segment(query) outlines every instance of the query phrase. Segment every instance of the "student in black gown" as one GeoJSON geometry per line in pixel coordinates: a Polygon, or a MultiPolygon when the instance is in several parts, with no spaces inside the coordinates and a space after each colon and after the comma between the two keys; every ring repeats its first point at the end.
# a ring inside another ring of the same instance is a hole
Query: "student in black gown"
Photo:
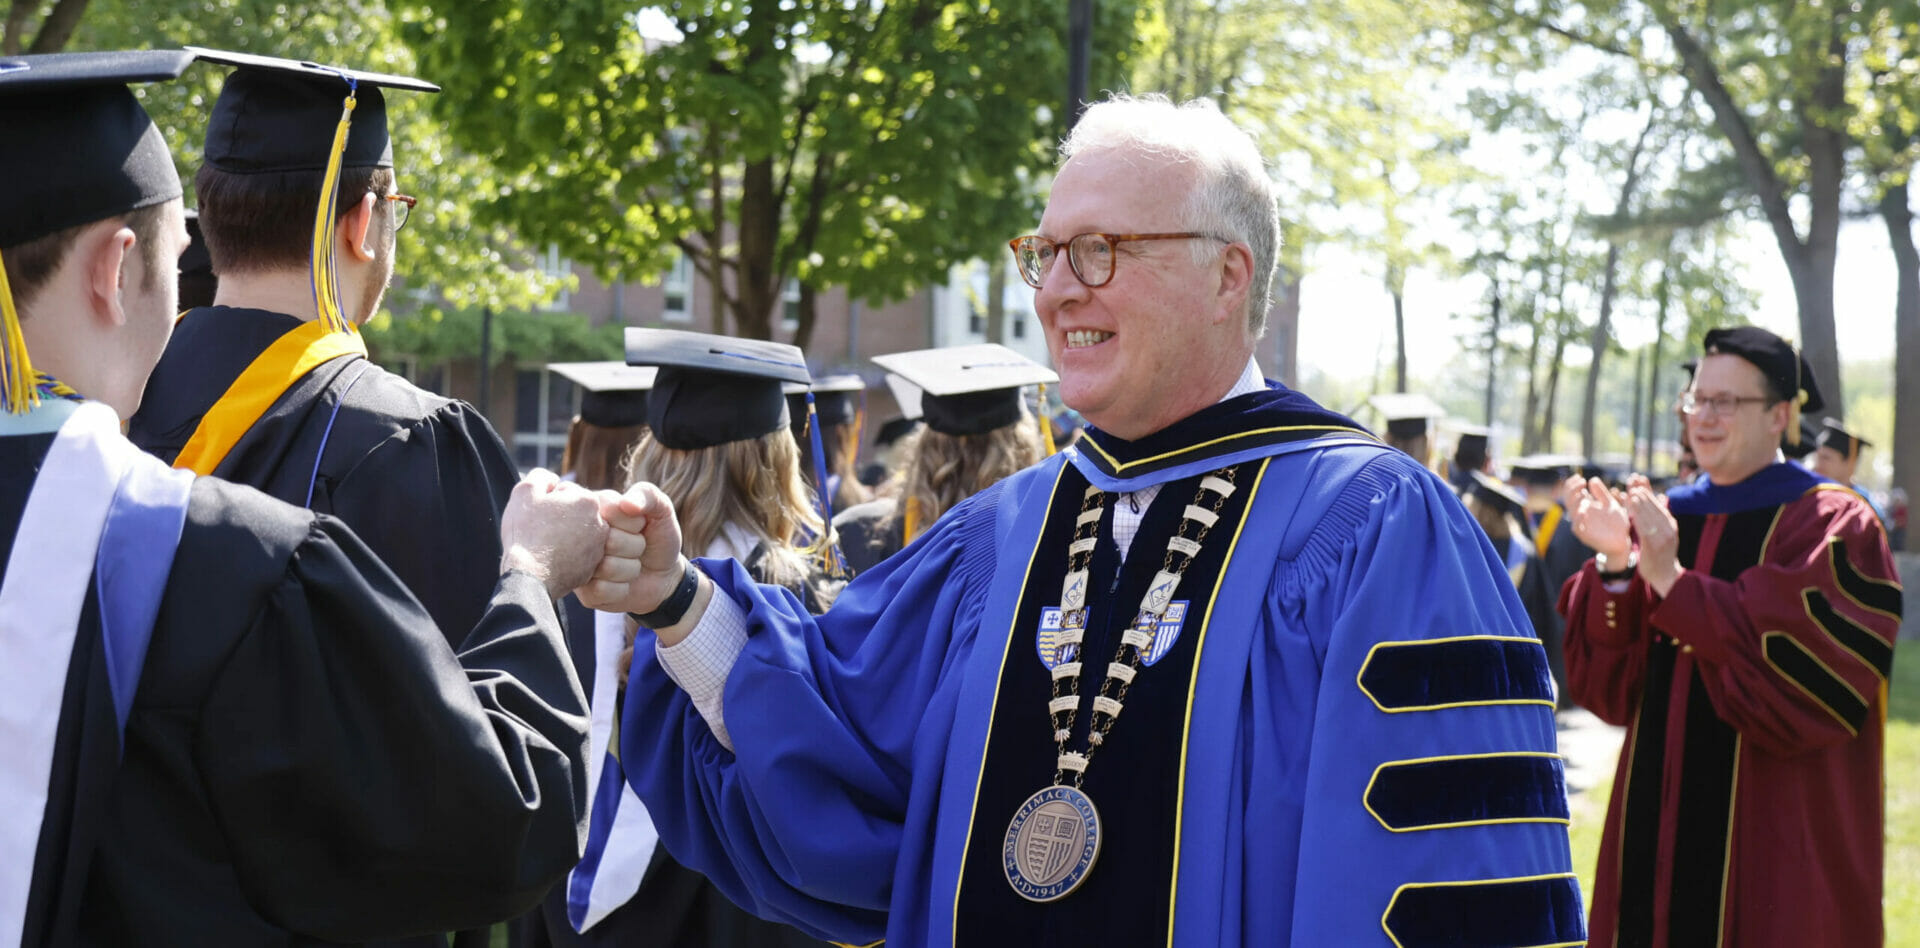
{"type": "Polygon", "coordinates": [[[837,513],[835,524],[849,568],[855,575],[894,554],[961,501],[1044,458],[1045,452],[1038,422],[1025,406],[1023,387],[1058,382],[1057,374],[1004,346],[985,344],[878,356],[874,362],[922,390],[921,404],[925,425],[903,441],[897,473],[882,497],[837,513]]]}
{"type": "MultiPolygon", "coordinates": [[[[801,472],[781,383],[805,385],[810,377],[800,350],[792,346],[672,330],[628,329],[628,361],[660,367],[647,398],[647,432],[625,466],[630,480],[657,482],[690,512],[682,525],[687,549],[740,560],[762,581],[784,586],[814,612],[823,611],[837,585],[826,577],[825,549],[801,547],[799,538],[826,532],[801,472]]],[[[635,625],[625,614],[597,615],[597,661],[592,690],[593,719],[590,742],[593,819],[581,864],[543,904],[546,939],[525,939],[525,944],[637,946],[651,948],[777,948],[821,945],[790,927],[762,920],[737,907],[700,874],[684,867],[663,849],[645,808],[624,779],[619,761],[609,753],[635,625]]]]}
{"type": "Polygon", "coordinates": [[[235,66],[214,106],[195,183],[201,226],[219,286],[213,304],[183,313],[127,433],[134,442],[168,463],[257,488],[281,500],[342,518],[387,563],[458,645],[458,636],[476,620],[493,580],[500,512],[518,473],[510,455],[485,417],[471,406],[422,390],[368,360],[356,327],[375,315],[394,269],[397,234],[410,210],[398,187],[382,89],[432,91],[438,87],[416,80],[229,53],[205,52],[201,58],[235,66]],[[356,100],[335,186],[326,185],[325,170],[348,87],[341,74],[356,78],[356,100]],[[316,247],[314,209],[323,193],[339,195],[330,244],[316,247]],[[338,293],[316,297],[321,273],[331,273],[338,293]]]}
{"type": "Polygon", "coordinates": [[[541,474],[520,483],[505,512],[491,584],[456,655],[421,604],[344,523],[219,480],[168,468],[120,437],[118,418],[134,409],[175,318],[177,259],[187,244],[180,185],[165,142],[126,84],[175,78],[193,58],[183,51],[67,54],[0,60],[0,124],[10,134],[0,167],[0,315],[5,315],[0,426],[0,709],[8,740],[0,789],[0,944],[38,946],[159,944],[306,945],[348,943],[477,925],[529,905],[577,859],[584,800],[585,705],[561,640],[552,599],[589,578],[609,549],[593,495],[541,474]]]}

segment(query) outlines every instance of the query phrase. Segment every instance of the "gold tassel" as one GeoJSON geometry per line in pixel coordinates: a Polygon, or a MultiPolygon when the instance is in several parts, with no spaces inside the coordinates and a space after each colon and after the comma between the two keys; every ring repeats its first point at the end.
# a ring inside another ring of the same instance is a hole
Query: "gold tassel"
{"type": "Polygon", "coordinates": [[[1045,383],[1040,383],[1038,387],[1038,398],[1037,403],[1039,424],[1046,456],[1050,457],[1057,453],[1057,448],[1051,428],[1051,421],[1046,410],[1047,402],[1046,398],[1047,388],[1045,383]]]}
{"type": "Polygon", "coordinates": [[[352,114],[357,105],[356,84],[349,80],[349,93],[343,104],[343,111],[337,127],[323,181],[321,195],[314,224],[311,257],[311,275],[316,307],[320,318],[331,331],[353,333],[356,329],[341,310],[333,256],[337,210],[337,191],[352,114]]]}
{"type": "Polygon", "coordinates": [[[23,414],[38,406],[40,400],[35,377],[25,342],[23,332],[5,271],[4,261],[0,261],[0,322],[4,322],[4,340],[0,342],[0,402],[10,414],[23,414]]]}

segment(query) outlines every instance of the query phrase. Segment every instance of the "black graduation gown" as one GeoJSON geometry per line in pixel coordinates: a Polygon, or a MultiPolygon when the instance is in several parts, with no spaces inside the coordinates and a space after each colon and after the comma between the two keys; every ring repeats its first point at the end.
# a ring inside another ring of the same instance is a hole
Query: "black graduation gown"
{"type": "Polygon", "coordinates": [[[1556,608],[1565,582],[1580,570],[1595,552],[1579,540],[1569,518],[1563,518],[1544,549],[1531,561],[1519,587],[1520,595],[1536,634],[1545,649],[1556,688],[1558,706],[1563,709],[1575,704],[1569,696],[1564,648],[1565,621],[1556,608]]]}
{"type": "MultiPolygon", "coordinates": [[[[457,658],[408,589],[341,523],[207,477],[192,485],[187,516],[128,721],[122,761],[102,661],[98,579],[86,599],[56,739],[49,808],[41,830],[26,921],[26,945],[305,945],[404,936],[487,923],[530,905],[577,860],[584,821],[585,700],[572,674],[553,607],[537,580],[515,572],[499,578],[457,658]]],[[[7,561],[33,481],[53,434],[0,437],[0,565],[7,561]]]]}
{"type": "Polygon", "coordinates": [[[899,502],[893,498],[882,498],[848,508],[835,516],[834,526],[840,537],[840,547],[850,573],[856,576],[904,548],[904,522],[894,514],[899,502]]]}
{"type": "MultiPolygon", "coordinates": [[[[211,473],[222,479],[255,487],[278,499],[342,518],[417,597],[455,647],[478,620],[493,587],[500,557],[499,516],[519,475],[507,449],[483,416],[469,405],[430,394],[364,359],[344,356],[325,363],[294,383],[256,422],[211,473]]],[[[148,384],[143,404],[129,422],[128,436],[143,449],[172,464],[206,413],[250,363],[282,335],[303,325],[292,317],[267,311],[207,306],[184,314],[148,384]]]]}
{"type": "MultiPolygon", "coordinates": [[[[575,933],[568,917],[566,882],[553,887],[538,910],[510,923],[509,944],[517,948],[827,948],[825,944],[787,925],[761,919],[734,904],[702,874],[679,863],[658,845],[634,896],[587,931],[575,933]]],[[[594,647],[593,614],[570,596],[562,602],[581,611],[568,617],[568,634],[578,657],[583,651],[591,665],[594,647]],[[584,637],[574,630],[585,628],[584,637]]],[[[792,590],[812,613],[823,612],[821,587],[827,582],[817,575],[792,590]]],[[[757,576],[767,550],[760,544],[743,564],[757,576]]],[[[591,668],[581,680],[592,681],[591,668]]]]}

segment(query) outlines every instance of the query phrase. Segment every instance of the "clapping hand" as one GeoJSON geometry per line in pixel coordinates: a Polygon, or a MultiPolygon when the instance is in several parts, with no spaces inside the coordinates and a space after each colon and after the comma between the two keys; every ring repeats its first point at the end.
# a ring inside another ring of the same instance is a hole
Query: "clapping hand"
{"type": "Polygon", "coordinates": [[[1625,506],[1639,540],[1639,559],[1638,570],[1641,577],[1658,595],[1665,597],[1684,571],[1678,562],[1678,524],[1667,508],[1667,498],[1654,492],[1649,481],[1643,475],[1635,475],[1629,481],[1625,506]]]}
{"type": "Polygon", "coordinates": [[[1625,563],[1632,548],[1632,519],[1618,496],[1598,478],[1588,479],[1576,476],[1566,482],[1567,504],[1575,535],[1603,558],[1603,569],[1619,569],[1625,563]]]}

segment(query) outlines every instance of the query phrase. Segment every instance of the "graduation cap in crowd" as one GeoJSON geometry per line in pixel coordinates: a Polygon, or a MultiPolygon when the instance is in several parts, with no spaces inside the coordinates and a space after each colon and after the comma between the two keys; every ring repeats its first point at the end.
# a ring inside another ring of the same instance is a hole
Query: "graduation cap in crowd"
{"type": "Polygon", "coordinates": [[[1526,511],[1524,498],[1510,486],[1483,472],[1471,471],[1472,480],[1468,490],[1470,496],[1500,512],[1518,518],[1524,518],[1526,511]]]}
{"type": "Polygon", "coordinates": [[[1406,439],[1428,434],[1432,423],[1445,415],[1444,409],[1426,395],[1409,393],[1380,393],[1369,398],[1369,404],[1385,419],[1387,434],[1396,439],[1406,439]]]}
{"type": "Polygon", "coordinates": [[[805,436],[808,413],[808,394],[812,395],[813,408],[812,415],[822,427],[828,427],[852,424],[857,418],[860,406],[860,397],[866,387],[864,380],[854,374],[839,374],[823,377],[809,385],[788,385],[786,389],[790,419],[797,438],[805,436]]]}
{"type": "MultiPolygon", "coordinates": [[[[0,127],[6,131],[6,146],[0,149],[0,179],[9,183],[0,190],[0,251],[66,230],[181,198],[183,190],[165,140],[128,86],[177,78],[193,60],[192,53],[176,50],[70,53],[0,58],[0,127]]],[[[39,394],[11,290],[0,265],[0,404],[9,412],[26,412],[38,404],[39,394]]]]}
{"type": "Polygon", "coordinates": [[[1019,421],[1024,410],[1023,386],[1056,383],[1059,376],[1052,370],[1004,346],[989,343],[874,356],[873,362],[921,390],[920,406],[925,424],[934,431],[955,436],[986,433],[1019,421]]]}
{"type": "Polygon", "coordinates": [[[888,420],[879,426],[875,435],[875,444],[881,446],[890,445],[898,441],[918,428],[920,424],[919,418],[896,417],[888,420]]]}
{"type": "Polygon", "coordinates": [[[1803,355],[1790,343],[1778,335],[1755,325],[1709,330],[1704,337],[1704,349],[1709,354],[1728,354],[1737,356],[1758,367],[1776,391],[1786,394],[1789,407],[1788,438],[1798,440],[1801,434],[1801,414],[1819,411],[1824,405],[1815,378],[1803,355]]]}
{"type": "Polygon", "coordinates": [[[1513,479],[1529,486],[1557,486],[1583,467],[1583,459],[1566,455],[1551,455],[1543,454],[1516,458],[1509,465],[1513,479]]]}
{"type": "Polygon", "coordinates": [[[1794,434],[1783,432],[1780,441],[1780,450],[1788,459],[1801,460],[1813,453],[1818,448],[1817,439],[1821,430],[1808,418],[1802,415],[1798,421],[1798,431],[1794,434]]]}
{"type": "Polygon", "coordinates": [[[1818,433],[1813,438],[1816,448],[1828,448],[1840,454],[1850,463],[1856,462],[1862,449],[1873,446],[1870,442],[1846,429],[1841,421],[1827,416],[1823,421],[1818,433]]]}
{"type": "Polygon", "coordinates": [[[1488,448],[1491,433],[1489,427],[1469,425],[1460,427],[1457,439],[1455,453],[1455,461],[1464,467],[1476,469],[1485,463],[1488,456],[1488,448]]]}
{"type": "Polygon", "coordinates": [[[392,168],[393,160],[382,88],[437,93],[439,86],[414,78],[322,65],[310,62],[188,46],[199,59],[237,67],[225,83],[210,116],[204,151],[204,162],[220,171],[242,175],[322,172],[316,209],[311,264],[316,306],[321,318],[337,331],[354,331],[340,310],[332,258],[340,172],[346,168],[392,168]]]}
{"type": "Polygon", "coordinates": [[[655,439],[668,448],[690,450],[761,437],[788,425],[790,416],[781,383],[810,384],[811,378],[801,350],[788,344],[677,330],[629,328],[625,332],[626,360],[629,365],[659,367],[648,403],[647,422],[655,439]]]}
{"type": "Polygon", "coordinates": [[[553,363],[548,368],[582,388],[579,417],[584,423],[607,428],[646,426],[650,392],[654,386],[658,369],[651,366],[635,366],[620,362],[595,362],[553,363]]]}
{"type": "Polygon", "coordinates": [[[217,289],[217,278],[212,269],[210,256],[201,230],[197,211],[189,210],[186,214],[186,228],[191,242],[180,258],[178,269],[179,308],[183,310],[212,305],[217,289]]]}

